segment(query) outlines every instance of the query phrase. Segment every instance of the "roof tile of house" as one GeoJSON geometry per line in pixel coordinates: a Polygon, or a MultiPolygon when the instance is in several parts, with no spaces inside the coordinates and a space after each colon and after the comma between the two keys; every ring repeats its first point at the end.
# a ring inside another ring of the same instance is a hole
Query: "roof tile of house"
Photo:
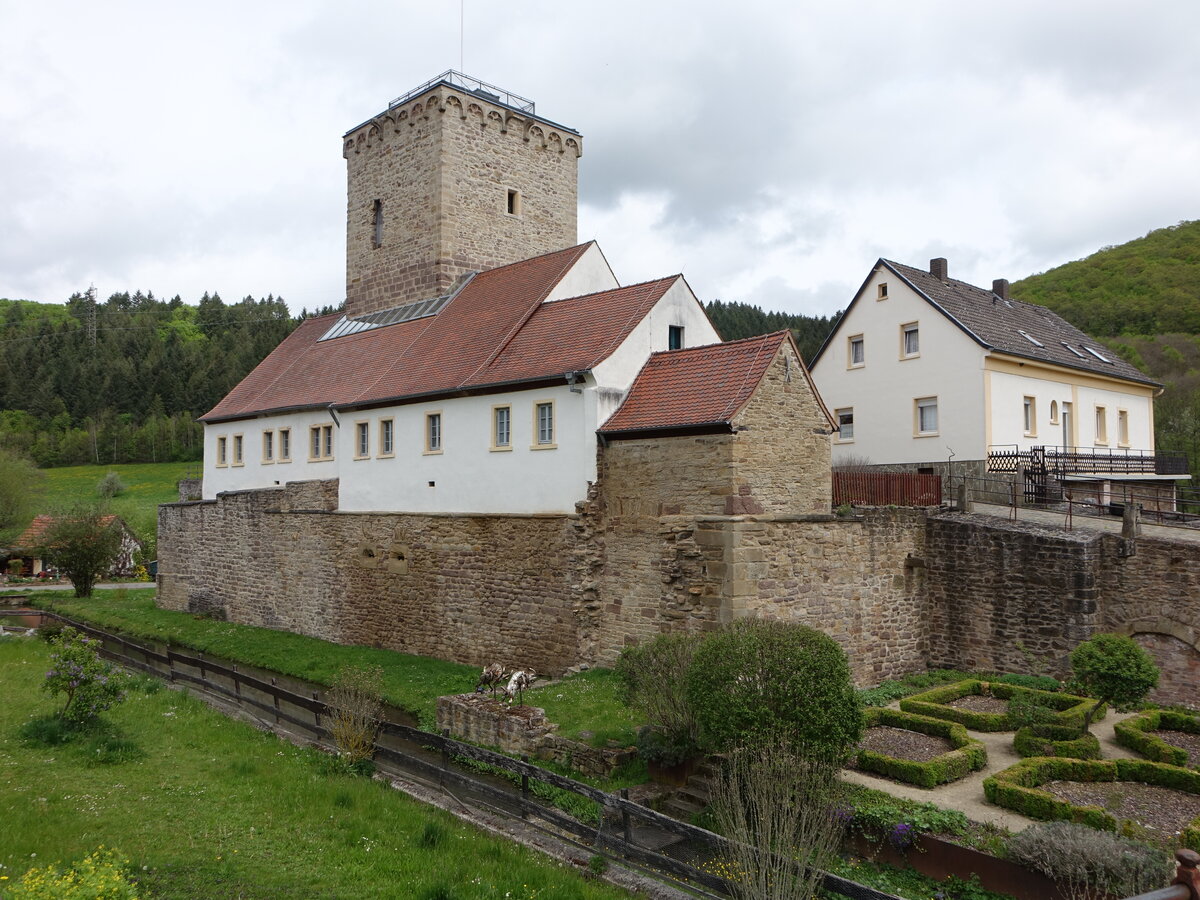
{"type": "Polygon", "coordinates": [[[1003,299],[992,291],[953,279],[941,280],[927,271],[887,260],[880,260],[951,317],[983,346],[1005,353],[1146,384],[1157,385],[1152,379],[1047,308],[1014,299],[1003,299]],[[1093,351],[1105,359],[1095,358],[1093,351]]]}
{"type": "MultiPolygon", "coordinates": [[[[56,522],[56,517],[44,514],[35,516],[31,523],[15,542],[15,549],[33,550],[42,547],[45,534],[56,522]]],[[[107,515],[101,518],[101,523],[106,527],[119,520],[116,515],[107,515]]]]}
{"type": "Polygon", "coordinates": [[[599,430],[604,434],[729,424],[757,387],[781,344],[788,339],[788,331],[782,331],[747,339],[653,354],[635,380],[624,402],[599,430]]]}
{"type": "Polygon", "coordinates": [[[477,274],[437,315],[321,341],[337,317],[323,317],[306,321],[202,419],[210,421],[299,408],[359,405],[549,377],[590,368],[610,354],[680,276],[569,299],[544,302],[548,294],[591,245],[585,244],[477,274]]]}

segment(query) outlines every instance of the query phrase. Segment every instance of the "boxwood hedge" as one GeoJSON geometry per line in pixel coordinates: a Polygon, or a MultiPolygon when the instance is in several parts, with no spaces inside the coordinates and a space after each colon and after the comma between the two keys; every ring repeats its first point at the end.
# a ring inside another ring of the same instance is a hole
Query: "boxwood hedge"
{"type": "Polygon", "coordinates": [[[1058,757],[1068,757],[1082,759],[1098,759],[1102,755],[1098,738],[1089,732],[1081,732],[1077,727],[1070,725],[1051,725],[1026,725],[1017,731],[1013,743],[1018,755],[1025,758],[1041,756],[1058,757]]]}
{"type": "Polygon", "coordinates": [[[986,749],[982,742],[970,737],[963,725],[885,708],[869,708],[864,711],[864,727],[890,726],[948,739],[955,749],[924,762],[898,758],[859,748],[856,757],[856,768],[896,779],[900,781],[926,788],[957,780],[970,772],[982,769],[987,763],[986,749]]]}
{"type": "MultiPolygon", "coordinates": [[[[1173,710],[1152,710],[1115,724],[1116,741],[1123,746],[1136,751],[1154,760],[1184,767],[1188,767],[1188,752],[1161,739],[1154,732],[1164,729],[1200,734],[1200,715],[1173,710]]],[[[1200,764],[1193,764],[1190,768],[1200,768],[1200,764]]]]}
{"type": "MultiPolygon", "coordinates": [[[[1072,725],[1082,728],[1087,711],[1096,703],[1092,699],[1063,693],[1042,691],[999,682],[985,682],[975,678],[941,687],[901,700],[900,707],[905,711],[959,723],[973,730],[989,732],[1014,730],[1015,726],[1007,713],[987,713],[946,705],[954,700],[970,695],[990,695],[1005,701],[1017,696],[1028,697],[1039,705],[1045,706],[1056,712],[1055,724],[1072,725]]],[[[1102,705],[1094,717],[1094,721],[1103,718],[1107,708],[1102,705]]]]}
{"type": "MultiPolygon", "coordinates": [[[[1075,806],[1039,788],[1045,783],[1057,780],[1084,782],[1132,782],[1154,785],[1200,795],[1200,772],[1158,762],[1128,759],[1104,760],[1086,760],[1056,757],[1033,757],[984,780],[985,797],[992,803],[1036,819],[1074,821],[1104,830],[1117,831],[1120,824],[1115,816],[1098,806],[1075,806]]],[[[1181,845],[1200,851],[1200,816],[1189,824],[1180,835],[1181,845]]]]}

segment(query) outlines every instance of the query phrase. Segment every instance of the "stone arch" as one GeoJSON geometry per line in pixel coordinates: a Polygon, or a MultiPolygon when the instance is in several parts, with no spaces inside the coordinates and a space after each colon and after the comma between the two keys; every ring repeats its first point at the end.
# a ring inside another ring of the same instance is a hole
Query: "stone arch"
{"type": "Polygon", "coordinates": [[[410,118],[414,119],[425,114],[425,105],[420,102],[416,102],[410,109],[410,118]]]}
{"type": "Polygon", "coordinates": [[[1150,695],[1153,701],[1163,703],[1179,703],[1194,707],[1200,704],[1200,632],[1200,628],[1170,618],[1158,616],[1133,620],[1115,629],[1118,634],[1128,635],[1151,654],[1160,670],[1160,686],[1150,695]]]}
{"type": "Polygon", "coordinates": [[[400,130],[401,123],[408,120],[408,111],[401,111],[393,118],[395,131],[399,132],[400,130]]]}
{"type": "Polygon", "coordinates": [[[557,132],[551,131],[546,139],[546,144],[549,149],[560,154],[563,153],[563,144],[562,137],[557,132]]]}
{"type": "Polygon", "coordinates": [[[574,151],[576,158],[581,157],[581,149],[577,140],[573,138],[568,138],[566,141],[566,148],[574,151]]]}
{"type": "Polygon", "coordinates": [[[494,124],[498,126],[502,132],[507,130],[505,121],[502,115],[498,112],[494,110],[489,110],[486,117],[486,124],[494,124]]]}
{"type": "Polygon", "coordinates": [[[369,146],[373,143],[380,141],[382,137],[381,129],[377,123],[372,123],[367,132],[367,145],[369,146]]]}
{"type": "Polygon", "coordinates": [[[446,110],[456,112],[460,118],[465,118],[465,112],[461,101],[457,96],[451,95],[445,99],[444,106],[446,110]]]}
{"type": "Polygon", "coordinates": [[[526,142],[532,142],[543,148],[546,146],[545,134],[542,128],[536,125],[527,125],[525,136],[524,138],[526,142]]]}

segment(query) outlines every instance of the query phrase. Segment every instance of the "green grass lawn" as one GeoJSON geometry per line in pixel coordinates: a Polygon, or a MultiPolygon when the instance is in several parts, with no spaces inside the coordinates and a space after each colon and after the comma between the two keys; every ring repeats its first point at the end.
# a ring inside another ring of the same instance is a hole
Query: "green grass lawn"
{"type": "Polygon", "coordinates": [[[177,481],[187,472],[197,470],[200,464],[196,462],[176,463],[132,464],[107,466],[80,466],[44,469],[43,491],[37,505],[37,512],[49,512],[70,507],[82,501],[90,502],[98,500],[97,485],[109,471],[115,471],[127,488],[122,494],[108,501],[109,510],[122,518],[141,539],[152,538],[156,532],[158,504],[178,501],[177,481]]]}
{"type": "Polygon", "coordinates": [[[608,886],[582,880],[574,872],[514,844],[488,836],[443,813],[417,803],[373,780],[328,774],[317,752],[301,749],[221,716],[188,694],[161,689],[150,679],[107,715],[110,731],[51,748],[26,742],[16,732],[28,719],[49,714],[58,705],[38,688],[48,664],[47,646],[38,640],[0,639],[0,675],[6,691],[0,714],[0,874],[14,880],[30,867],[79,860],[103,843],[130,859],[144,895],[159,898],[372,898],[376,897],[451,898],[612,898],[629,895],[608,886]]]}

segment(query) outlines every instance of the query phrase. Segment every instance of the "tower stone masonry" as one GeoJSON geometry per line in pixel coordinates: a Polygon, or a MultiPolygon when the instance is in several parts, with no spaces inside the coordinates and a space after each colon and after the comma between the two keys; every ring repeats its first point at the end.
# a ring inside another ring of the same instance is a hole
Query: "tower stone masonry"
{"type": "Polygon", "coordinates": [[[353,317],[447,294],[469,272],[485,270],[574,245],[577,240],[577,161],[582,152],[582,138],[577,132],[535,115],[533,102],[451,71],[390,103],[388,109],[346,133],[343,141],[348,180],[346,313],[353,317]]]}

